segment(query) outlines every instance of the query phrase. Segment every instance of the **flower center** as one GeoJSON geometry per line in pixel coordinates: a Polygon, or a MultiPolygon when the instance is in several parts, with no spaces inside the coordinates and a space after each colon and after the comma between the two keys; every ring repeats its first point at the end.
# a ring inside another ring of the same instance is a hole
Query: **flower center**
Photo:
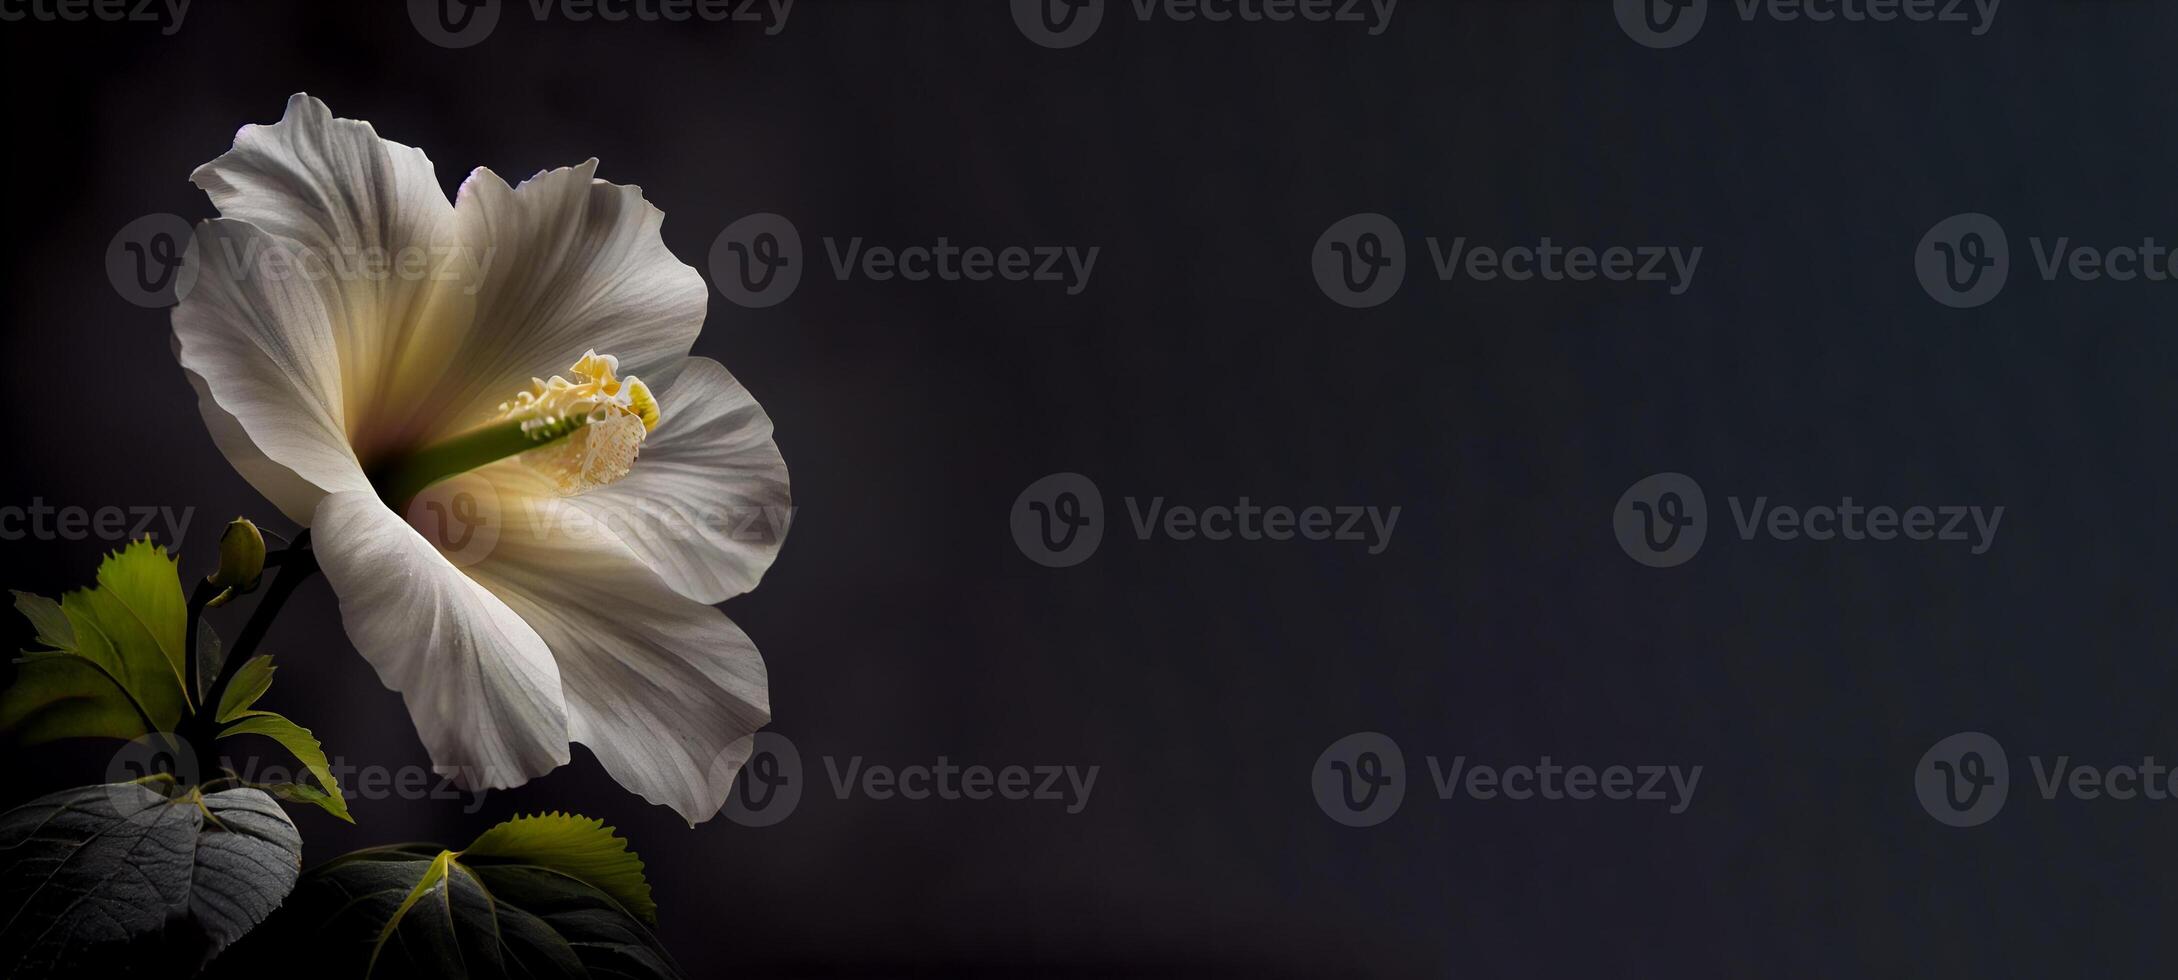
{"type": "Polygon", "coordinates": [[[631,469],[646,436],[661,420],[659,406],[648,387],[636,377],[619,378],[617,358],[589,351],[570,369],[571,379],[556,375],[548,380],[533,379],[531,388],[499,406],[502,421],[513,422],[537,446],[518,455],[522,462],[551,480],[562,495],[577,495],[622,479],[631,469]]]}
{"type": "Polygon", "coordinates": [[[646,437],[662,421],[661,407],[647,386],[635,376],[619,376],[617,358],[592,351],[577,361],[564,376],[533,380],[529,387],[498,406],[499,416],[488,425],[411,454],[374,481],[389,504],[402,513],[419,492],[432,484],[512,456],[548,479],[559,494],[571,496],[613,483],[629,474],[646,437]]]}

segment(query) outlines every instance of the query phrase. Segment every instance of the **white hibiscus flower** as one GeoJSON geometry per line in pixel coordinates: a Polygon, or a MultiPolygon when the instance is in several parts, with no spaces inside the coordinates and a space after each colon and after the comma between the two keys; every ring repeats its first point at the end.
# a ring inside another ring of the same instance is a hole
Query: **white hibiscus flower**
{"type": "Polygon", "coordinates": [[[401,692],[437,770],[468,788],[513,787],[569,761],[570,739],[587,745],[621,784],[697,823],[720,809],[752,734],[770,717],[765,666],[749,638],[712,605],[753,588],[776,555],[788,511],[788,477],[765,412],[720,363],[688,355],[706,314],[706,284],[661,243],[661,214],[634,188],[593,179],[596,161],[542,173],[513,188],[488,169],[473,170],[450,204],[421,150],[380,139],[367,122],[334,118],[320,101],[297,94],[279,124],[244,126],[231,150],[193,174],[222,216],[200,225],[181,274],[189,289],[173,315],[176,349],[216,443],[236,468],[290,518],[309,527],[317,559],[338,596],[347,633],[388,686],[401,692]],[[488,508],[464,521],[403,519],[423,486],[488,508]],[[497,531],[488,549],[465,537],[479,522],[497,531]],[[753,513],[776,533],[747,534],[753,513]]]}

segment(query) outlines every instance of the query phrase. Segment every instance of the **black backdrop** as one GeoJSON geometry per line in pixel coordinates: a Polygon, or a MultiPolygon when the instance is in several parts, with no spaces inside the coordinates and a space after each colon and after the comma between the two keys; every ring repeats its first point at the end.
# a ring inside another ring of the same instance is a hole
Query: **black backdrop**
{"type": "MultiPolygon", "coordinates": [[[[2171,540],[2173,283],[2042,281],[2025,240],[2178,244],[2170,51],[2178,9],[2151,3],[2004,3],[1984,37],[1956,24],[1747,21],[1721,0],[1690,44],[1660,51],[1633,42],[1604,2],[1401,3],[1380,37],[1354,25],[1144,22],[1115,0],[1094,37],[1068,50],[1032,44],[1000,3],[799,2],[775,37],[741,24],[575,22],[509,2],[484,43],[455,51],[426,42],[399,4],[197,2],[172,37],[146,24],[0,22],[10,130],[0,277],[6,353],[4,503],[194,506],[185,569],[208,564],[219,523],[242,512],[287,529],[214,450],[168,348],[167,314],[118,299],[101,259],[117,230],[142,214],[210,215],[186,175],[300,90],[429,153],[449,190],[475,164],[513,178],[591,157],[665,209],[667,246],[700,269],[720,229],[753,212],[787,214],[807,243],[805,278],[787,303],[747,310],[714,292],[698,353],[724,360],[768,408],[793,475],[796,529],[763,587],[724,606],[767,656],[776,721],[805,759],[808,795],[775,827],[685,822],[622,791],[588,757],[466,814],[462,801],[359,801],[356,827],[300,813],[310,861],[389,840],[461,840],[512,812],[573,808],[615,823],[649,862],[666,942],[693,975],[2110,975],[2162,966],[2178,802],[2041,799],[2025,759],[2178,760],[2164,555],[2171,540]],[[1422,757],[1668,763],[1705,766],[1692,806],[1432,798],[1422,757]],[[1434,282],[1420,239],[1704,246],[1685,296],[1646,283],[1434,282]],[[2005,506],[1994,546],[1738,539],[1725,498],[2005,506]],[[818,759],[1101,765],[1082,813],[1045,803],[834,799],[818,759]],[[1403,507],[1384,553],[1340,543],[1136,540],[1122,498],[1403,507]],[[1050,284],[834,280],[819,241],[925,244],[1099,246],[1090,285],[1073,297],[1050,284]],[[1611,534],[1611,510],[1629,484],[1662,470],[1692,474],[1708,492],[1711,529],[1700,557],[1670,571],[1631,562],[1611,534]],[[1941,826],[1915,800],[1915,761],[1940,737],[1973,729],[2002,741],[2016,770],[2002,817],[1970,830],[1941,826]],[[1911,256],[1937,220],[1979,210],[2011,231],[2011,284],[1988,306],[1952,310],[1922,292],[1911,256]],[[1380,211],[1407,233],[1407,283],[1381,307],[1336,306],[1310,276],[1310,248],[1335,220],[1380,211]],[[1054,570],[1027,561],[1007,530],[1017,493],[1061,470],[1095,479],[1111,526],[1089,562],[1054,570]],[[1374,828],[1335,824],[1309,791],[1319,752],[1358,730],[1395,738],[1413,775],[1403,807],[1374,828]]],[[[269,641],[284,666],[271,701],[356,764],[427,764],[402,706],[347,644],[321,582],[305,589],[269,641]]],[[[5,584],[54,594],[88,576],[100,541],[9,540],[5,584]]],[[[16,756],[8,802],[97,778],[104,747],[16,756]]]]}

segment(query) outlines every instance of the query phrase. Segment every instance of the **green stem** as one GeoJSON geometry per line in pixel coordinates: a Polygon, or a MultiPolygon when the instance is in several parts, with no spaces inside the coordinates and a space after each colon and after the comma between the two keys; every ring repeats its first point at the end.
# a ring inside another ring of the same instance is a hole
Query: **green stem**
{"type": "Polygon", "coordinates": [[[184,636],[185,654],[183,682],[188,701],[193,705],[201,705],[202,692],[199,681],[199,637],[202,614],[208,603],[226,590],[205,579],[198,582],[188,602],[184,636]]]}
{"type": "Polygon", "coordinates": [[[277,576],[267,586],[235,643],[228,649],[218,677],[199,703],[197,712],[187,723],[191,729],[187,734],[200,759],[211,759],[213,743],[217,737],[219,705],[239,669],[249,660],[287,600],[300,585],[320,569],[310,545],[309,530],[304,529],[289,547],[267,557],[266,569],[278,568],[277,576]]]}
{"type": "Polygon", "coordinates": [[[484,427],[409,454],[385,472],[374,474],[372,482],[396,513],[403,513],[416,496],[432,484],[538,447],[562,437],[580,427],[580,422],[566,422],[546,430],[525,433],[519,423],[507,422],[484,427]]]}

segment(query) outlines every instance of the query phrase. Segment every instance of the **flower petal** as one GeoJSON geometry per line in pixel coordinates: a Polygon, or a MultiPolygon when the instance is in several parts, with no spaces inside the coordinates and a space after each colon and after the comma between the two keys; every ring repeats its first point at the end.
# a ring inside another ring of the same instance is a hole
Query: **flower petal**
{"type": "MultiPolygon", "coordinates": [[[[204,380],[194,372],[185,370],[184,374],[197,396],[199,411],[216,446],[240,474],[287,517],[298,524],[307,524],[324,492],[298,476],[291,470],[273,461],[252,442],[239,420],[218,405],[204,380]]],[[[178,361],[180,352],[179,338],[173,338],[172,347],[178,361]]]]}
{"type": "Polygon", "coordinates": [[[734,743],[762,727],[770,718],[767,676],[763,662],[749,637],[715,608],[678,595],[619,543],[618,537],[560,500],[517,488],[524,478],[501,463],[493,477],[501,499],[509,502],[507,523],[490,554],[468,571],[538,631],[557,661],[568,708],[570,737],[588,746],[615,779],[650,802],[670,806],[693,824],[710,818],[722,806],[743,758],[732,755],[734,743]]]}
{"type": "Polygon", "coordinates": [[[660,397],[663,421],[643,446],[639,459],[626,478],[567,501],[613,531],[630,550],[680,594],[703,603],[715,603],[754,589],[777,555],[791,521],[788,472],[772,436],[772,422],[751,394],[718,361],[688,357],[672,386],[660,397]]]}
{"type": "Polygon", "coordinates": [[[387,686],[401,692],[437,771],[468,789],[512,787],[568,762],[568,710],[561,693],[562,677],[544,641],[521,617],[446,560],[431,544],[368,491],[335,493],[322,500],[312,520],[313,545],[326,577],[339,597],[345,631],[387,686]]]}
{"type": "Polygon", "coordinates": [[[320,285],[300,276],[264,273],[293,258],[294,247],[243,222],[222,219],[201,223],[184,256],[182,281],[194,284],[172,314],[176,357],[200,389],[200,408],[211,423],[221,414],[232,417],[257,453],[236,455],[230,432],[214,424],[214,436],[244,476],[286,510],[306,506],[296,486],[254,464],[259,454],[322,494],[370,488],[347,439],[333,320],[320,285]]]}
{"type": "Polygon", "coordinates": [[[477,257],[477,280],[463,286],[475,291],[475,314],[448,357],[459,369],[429,401],[446,407],[439,435],[453,434],[491,417],[499,404],[534,378],[563,372],[588,350],[616,355],[623,373],[660,376],[686,357],[703,322],[708,294],[699,273],[673,256],[659,236],[664,214],[643,199],[640,188],[594,180],[595,159],[578,166],[542,172],[512,189],[490,169],[478,168],[462,186],[455,208],[463,249],[477,257]]]}
{"type": "Polygon", "coordinates": [[[445,276],[454,212],[427,157],[418,149],[379,138],[368,122],[334,118],[323,102],[299,93],[290,99],[280,123],[242,127],[231,150],[191,174],[226,218],[241,220],[293,245],[302,273],[322,283],[340,359],[350,434],[367,457],[414,435],[399,428],[418,392],[403,381],[433,382],[441,366],[427,359],[419,365],[406,363],[412,338],[429,338],[467,317],[466,297],[458,290],[434,288],[445,276]]]}
{"type": "Polygon", "coordinates": [[[379,138],[369,122],[334,118],[323,102],[302,93],[291,95],[280,123],[243,126],[231,150],[193,172],[190,180],[206,191],[223,216],[247,221],[270,233],[309,246],[376,246],[394,250],[430,239],[422,232],[446,218],[452,207],[438,184],[432,164],[421,150],[379,138]]]}

